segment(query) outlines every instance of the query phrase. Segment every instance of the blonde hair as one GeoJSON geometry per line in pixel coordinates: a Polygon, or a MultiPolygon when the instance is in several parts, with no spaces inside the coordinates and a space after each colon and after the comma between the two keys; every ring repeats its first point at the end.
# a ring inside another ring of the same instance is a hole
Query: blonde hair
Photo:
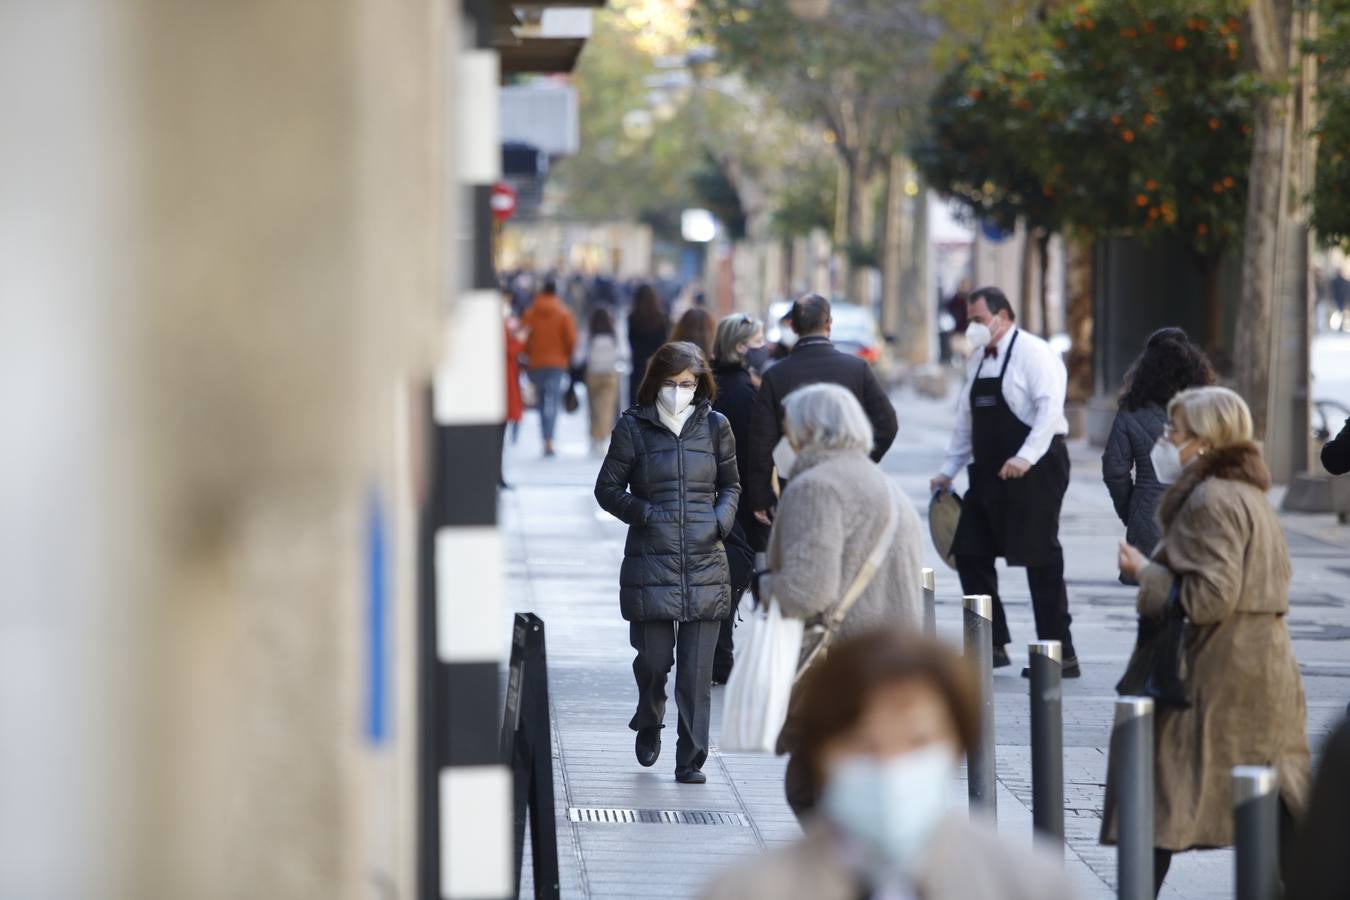
{"type": "Polygon", "coordinates": [[[1174,396],[1168,404],[1169,417],[1176,414],[1187,431],[1217,450],[1237,444],[1251,442],[1253,437],[1252,418],[1247,404],[1240,395],[1228,388],[1216,386],[1206,386],[1184,390],[1174,396]]]}
{"type": "Polygon", "coordinates": [[[745,355],[736,349],[738,344],[747,343],[763,330],[762,322],[744,313],[736,313],[723,318],[716,327],[712,356],[714,364],[722,365],[735,364],[746,365],[745,355]]]}

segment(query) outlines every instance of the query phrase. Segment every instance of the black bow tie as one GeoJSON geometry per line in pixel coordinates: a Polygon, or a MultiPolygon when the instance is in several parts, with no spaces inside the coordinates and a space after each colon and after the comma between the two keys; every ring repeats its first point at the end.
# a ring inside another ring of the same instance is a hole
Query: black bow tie
{"type": "Polygon", "coordinates": [[[984,351],[984,358],[988,359],[992,358],[997,360],[998,354],[998,346],[987,346],[984,351]]]}

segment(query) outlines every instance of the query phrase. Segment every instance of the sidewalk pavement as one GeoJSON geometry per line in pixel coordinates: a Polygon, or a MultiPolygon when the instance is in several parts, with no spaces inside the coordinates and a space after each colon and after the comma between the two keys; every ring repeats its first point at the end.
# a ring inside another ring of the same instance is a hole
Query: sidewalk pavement
{"type": "MultiPolygon", "coordinates": [[[[722,689],[714,688],[713,731],[706,786],[682,786],[673,781],[674,700],[668,706],[663,756],[651,770],[637,766],[628,724],[635,698],[626,624],[618,613],[617,581],[626,527],[598,509],[590,491],[601,460],[588,455],[584,413],[559,418],[560,457],[541,459],[537,417],[531,412],[521,426],[519,442],[508,449],[506,477],[514,489],[502,492],[502,530],[506,541],[511,612],[533,611],[545,620],[554,734],[555,788],[562,895],[567,898],[693,897],[721,867],[800,834],[782,796],[783,759],[765,755],[720,753],[717,749],[722,689]],[[662,824],[584,821],[592,808],[720,813],[662,824]]],[[[1115,685],[1135,638],[1133,591],[1116,582],[1116,544],[1124,535],[1099,476],[1099,452],[1077,442],[1070,445],[1074,472],[1061,523],[1075,640],[1084,675],[1064,685],[1066,869],[1086,899],[1114,897],[1115,853],[1097,844],[1115,685]]],[[[1314,754],[1350,699],[1350,530],[1327,516],[1284,516],[1295,573],[1289,622],[1305,681],[1314,754]]],[[[1031,842],[1030,729],[1026,682],[1019,677],[1027,642],[1035,639],[1027,584],[1021,572],[999,570],[1013,640],[1013,666],[995,671],[999,830],[1015,841],[1031,842]]],[[[921,511],[926,508],[928,479],[940,464],[955,405],[901,392],[894,395],[901,433],[882,464],[921,511]]],[[[1174,860],[1163,898],[1231,898],[1234,884],[1231,850],[1183,853],[1174,860]]],[[[939,636],[961,645],[961,598],[958,579],[926,545],[926,564],[937,570],[939,636]]],[[[965,805],[965,784],[952,783],[953,805],[965,805]]],[[[522,896],[531,896],[527,861],[522,896]]],[[[502,621],[503,640],[509,642],[510,622],[502,621]]]]}

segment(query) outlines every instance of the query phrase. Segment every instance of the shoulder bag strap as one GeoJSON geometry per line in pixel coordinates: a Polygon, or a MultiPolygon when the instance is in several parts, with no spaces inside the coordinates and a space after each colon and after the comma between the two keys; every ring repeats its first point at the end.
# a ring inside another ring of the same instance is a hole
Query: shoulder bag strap
{"type": "Polygon", "coordinates": [[[845,593],[826,620],[824,634],[798,668],[798,677],[805,672],[815,658],[824,652],[852,607],[871,583],[893,544],[899,521],[897,496],[898,490],[894,482],[890,482],[887,524],[873,549],[864,562],[845,593]]]}

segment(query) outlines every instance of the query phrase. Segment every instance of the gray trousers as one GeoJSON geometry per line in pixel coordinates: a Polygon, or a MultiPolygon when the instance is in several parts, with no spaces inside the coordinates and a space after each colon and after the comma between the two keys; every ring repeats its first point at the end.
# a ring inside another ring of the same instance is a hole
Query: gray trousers
{"type": "Polygon", "coordinates": [[[709,740],[712,668],[721,621],[682,622],[662,621],[630,622],[630,643],[637,653],[632,666],[638,690],[637,709],[629,725],[632,730],[663,725],[667,697],[666,684],[672,665],[676,669],[675,694],[678,716],[676,767],[700,769],[706,760],[709,740]]]}

